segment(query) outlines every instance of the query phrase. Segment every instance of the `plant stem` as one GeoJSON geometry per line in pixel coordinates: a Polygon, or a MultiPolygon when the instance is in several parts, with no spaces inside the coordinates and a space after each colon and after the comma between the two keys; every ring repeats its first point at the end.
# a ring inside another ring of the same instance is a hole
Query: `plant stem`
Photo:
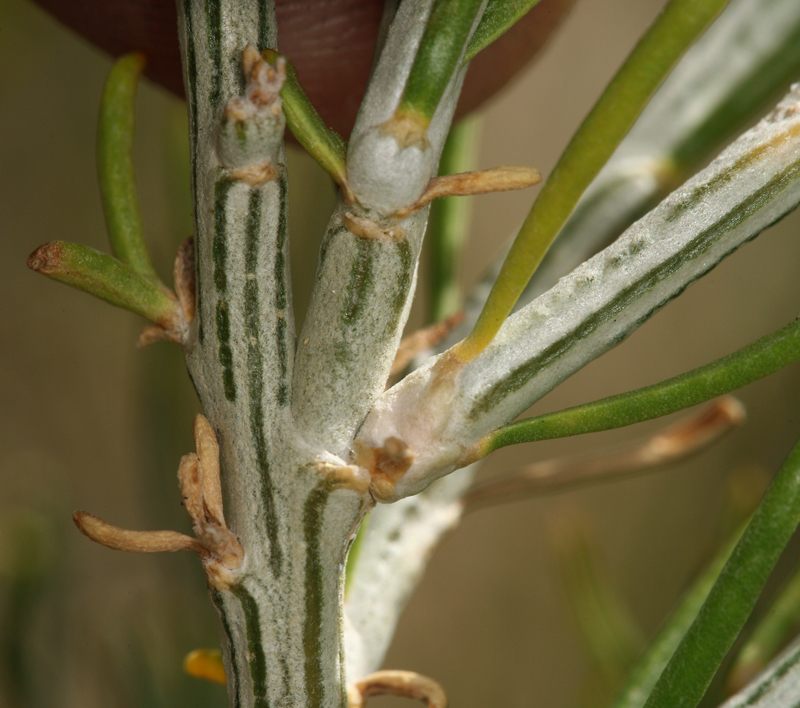
{"type": "Polygon", "coordinates": [[[508,255],[473,331],[453,352],[464,362],[473,359],[492,341],[552,243],[574,209],[580,197],[610,157],[658,87],[685,51],[725,6],[729,0],[672,0],[637,45],[570,142],[537,198],[508,255]]]}
{"type": "Polygon", "coordinates": [[[523,420],[504,427],[486,436],[478,446],[481,450],[479,457],[508,445],[569,436],[618,428],[670,414],[735,390],[777,371],[800,358],[800,318],[784,327],[729,355],[704,366],[654,385],[561,411],[523,420]]]}
{"type": "Polygon", "coordinates": [[[313,443],[343,458],[350,454],[353,437],[376,399],[384,390],[408,314],[416,284],[417,266],[428,213],[428,206],[407,217],[397,217],[397,212],[414,204],[430,181],[432,169],[444,145],[465,71],[456,72],[427,132],[428,145],[423,152],[414,147],[392,153],[383,151],[383,147],[397,147],[394,137],[382,134],[381,125],[393,115],[393,103],[401,91],[425,26],[418,19],[428,12],[429,0],[410,0],[399,7],[376,67],[349,143],[347,162],[348,182],[357,203],[351,204],[339,199],[323,239],[314,287],[298,344],[295,366],[293,421],[313,443]],[[387,208],[385,216],[368,206],[374,197],[387,208]],[[392,201],[391,209],[383,199],[392,201]]]}
{"type": "Polygon", "coordinates": [[[264,167],[261,179],[238,178],[241,166],[230,169],[219,160],[216,137],[230,100],[243,96],[242,54],[248,42],[261,50],[278,45],[273,3],[256,0],[184,0],[178,7],[189,111],[196,227],[197,312],[187,349],[187,365],[205,413],[219,440],[226,520],[245,552],[244,561],[229,584],[211,588],[211,598],[219,615],[230,708],[342,708],[346,705],[341,644],[342,566],[348,540],[364,509],[365,496],[347,485],[350,468],[322,448],[307,443],[291,417],[295,336],[289,277],[287,215],[287,181],[282,143],[248,167],[264,167]]]}

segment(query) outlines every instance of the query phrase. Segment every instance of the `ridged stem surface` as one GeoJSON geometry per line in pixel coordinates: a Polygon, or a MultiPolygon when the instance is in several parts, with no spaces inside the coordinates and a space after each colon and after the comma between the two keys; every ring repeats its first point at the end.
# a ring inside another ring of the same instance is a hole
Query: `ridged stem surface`
{"type": "Polygon", "coordinates": [[[345,705],[341,632],[341,568],[347,539],[363,508],[364,496],[331,481],[321,460],[333,467],[339,462],[322,450],[307,448],[296,433],[290,416],[295,339],[289,280],[286,171],[282,147],[271,156],[272,177],[261,183],[242,179],[220,162],[217,153],[218,127],[228,100],[245,92],[241,53],[248,41],[260,50],[277,45],[273,7],[257,0],[186,0],[178,3],[193,156],[192,171],[196,213],[197,311],[187,351],[187,363],[205,413],[219,437],[227,521],[245,550],[244,562],[231,586],[210,589],[219,616],[231,707],[242,708],[292,707],[339,708],[345,705]]]}

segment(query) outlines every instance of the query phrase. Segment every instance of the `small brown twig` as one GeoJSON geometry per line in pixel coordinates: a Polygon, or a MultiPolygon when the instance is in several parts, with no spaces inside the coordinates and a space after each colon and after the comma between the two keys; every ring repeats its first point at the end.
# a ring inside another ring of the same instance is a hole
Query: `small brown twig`
{"type": "Polygon", "coordinates": [[[408,366],[416,355],[428,348],[433,347],[441,341],[456,327],[463,321],[465,313],[462,309],[451,316],[441,321],[418,330],[403,338],[396,353],[390,372],[389,381],[400,375],[408,366]]]}
{"type": "Polygon", "coordinates": [[[643,441],[607,452],[552,459],[528,465],[518,473],[478,485],[466,493],[462,499],[465,512],[538,494],[553,493],[573,486],[646,473],[668,464],[684,459],[703,450],[720,439],[723,435],[745,422],[745,410],[740,401],[732,396],[723,396],[697,413],[692,414],[643,441]]]}
{"type": "Polygon", "coordinates": [[[362,680],[348,687],[348,708],[363,708],[367,697],[374,695],[381,695],[388,694],[418,699],[426,703],[429,708],[447,708],[447,699],[444,691],[440,684],[432,679],[411,671],[387,670],[373,673],[362,680]]]}
{"type": "Polygon", "coordinates": [[[143,348],[159,341],[167,341],[184,346],[187,341],[189,327],[195,316],[195,263],[194,238],[190,237],[180,244],[176,256],[173,269],[174,291],[167,294],[176,301],[174,321],[168,324],[151,324],[144,327],[137,338],[137,348],[143,348]]]}
{"type": "Polygon", "coordinates": [[[522,166],[500,166],[484,170],[441,176],[431,179],[424,193],[415,203],[396,213],[397,217],[404,218],[420,210],[438,198],[448,196],[469,196],[504,191],[524,189],[539,183],[542,179],[541,173],[536,169],[522,166]]]}
{"type": "Polygon", "coordinates": [[[165,552],[188,550],[195,551],[201,557],[209,582],[215,587],[229,587],[235,580],[235,572],[241,565],[244,553],[234,534],[227,528],[222,511],[222,499],[219,462],[219,449],[214,431],[207,419],[199,414],[195,420],[193,432],[197,452],[186,455],[181,460],[178,475],[185,506],[192,520],[195,538],[173,531],[134,531],[113,526],[88,513],[76,512],[72,517],[79,530],[92,540],[111,549],[142,553],[165,552]]]}

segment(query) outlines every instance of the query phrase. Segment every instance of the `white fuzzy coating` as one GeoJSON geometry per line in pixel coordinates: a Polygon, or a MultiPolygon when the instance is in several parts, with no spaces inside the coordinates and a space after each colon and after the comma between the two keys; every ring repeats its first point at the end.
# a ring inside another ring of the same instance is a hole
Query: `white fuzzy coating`
{"type": "Polygon", "coordinates": [[[462,370],[452,386],[441,386],[436,380],[436,358],[380,397],[361,429],[356,444],[379,448],[388,437],[396,437],[408,444],[416,457],[412,466],[399,481],[389,502],[419,492],[434,480],[455,469],[462,451],[491,431],[505,425],[574,372],[621,341],[673,297],[739,247],[797,206],[800,196],[800,92],[797,85],[769,116],[737,140],[713,163],[625,232],[616,242],[560,280],[557,285],[508,320],[486,350],[462,370]],[[774,183],[783,173],[787,175],[780,184],[774,183]]]}
{"type": "Polygon", "coordinates": [[[780,63],[786,60],[775,56],[777,49],[791,39],[800,24],[800,5],[794,0],[732,0],[726,9],[687,53],[648,105],[618,152],[622,156],[630,152],[639,153],[645,144],[650,154],[669,155],[697,130],[736,93],[752,90],[752,72],[761,62],[780,63]]]}
{"type": "Polygon", "coordinates": [[[783,708],[797,703],[797,688],[800,683],[800,640],[796,639],[776,657],[753,681],[723,704],[719,708],[783,708]]]}
{"type": "Polygon", "coordinates": [[[387,217],[416,202],[424,191],[430,179],[434,165],[434,152],[428,144],[423,148],[416,145],[403,148],[399,146],[394,136],[384,133],[381,126],[375,126],[354,140],[348,154],[348,185],[363,206],[368,210],[377,212],[380,216],[387,217]]]}
{"type": "MultiPolygon", "coordinates": [[[[746,77],[741,65],[753,66],[799,25],[800,5],[793,0],[732,0],[727,9],[689,52],[672,73],[583,200],[583,208],[571,218],[572,238],[564,240],[564,232],[551,250],[519,303],[520,308],[553,286],[560,275],[567,273],[594,253],[612,229],[621,232],[615,225],[637,210],[660,189],[658,177],[669,164],[658,152],[668,152],[702,122],[702,116],[712,114],[741,84],[746,77]],[[703,46],[713,44],[714,52],[706,52],[703,46]]],[[[468,485],[480,462],[439,480],[422,493],[393,504],[381,504],[371,512],[352,577],[348,575],[348,593],[345,605],[345,638],[348,682],[356,681],[380,667],[408,595],[412,592],[441,535],[447,533],[457,518],[460,494],[468,485]]],[[[499,261],[487,278],[472,289],[464,325],[446,343],[449,347],[467,334],[487,297],[489,286],[499,272],[499,261]]],[[[745,689],[724,707],[732,708],[749,703],[752,691],[745,689]]],[[[798,649],[796,644],[773,664],[778,667],[798,649]]],[[[786,675],[785,687],[793,687],[797,680],[797,670],[786,675]]],[[[776,682],[770,671],[754,687],[776,682]]],[[[763,700],[775,697],[771,689],[763,700]]]]}
{"type": "MultiPolygon", "coordinates": [[[[348,185],[362,206],[382,217],[389,217],[398,211],[411,205],[420,197],[437,168],[439,157],[448,133],[467,68],[464,64],[453,76],[426,131],[427,145],[422,149],[417,146],[401,148],[393,137],[384,133],[382,126],[393,117],[403,92],[433,4],[432,0],[400,3],[361,106],[350,138],[347,159],[348,185]]],[[[472,31],[480,21],[481,13],[476,18],[472,31]]]]}
{"type": "Polygon", "coordinates": [[[223,116],[217,142],[217,151],[221,164],[228,168],[239,168],[263,162],[274,162],[282,149],[285,126],[285,118],[278,101],[276,113],[270,110],[257,113],[243,120],[223,116]]]}
{"type": "Polygon", "coordinates": [[[424,571],[430,557],[441,538],[458,524],[462,511],[461,496],[471,484],[477,466],[472,466],[438,482],[423,493],[390,505],[379,505],[371,512],[363,531],[358,558],[352,577],[348,577],[348,591],[345,602],[345,644],[347,682],[352,683],[379,669],[391,642],[400,615],[424,571]]]}

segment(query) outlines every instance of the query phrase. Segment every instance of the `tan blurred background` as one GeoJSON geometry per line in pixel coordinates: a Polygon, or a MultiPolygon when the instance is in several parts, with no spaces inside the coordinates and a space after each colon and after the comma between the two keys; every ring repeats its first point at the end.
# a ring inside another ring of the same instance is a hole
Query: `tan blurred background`
{"type": "MultiPolygon", "coordinates": [[[[0,632],[0,705],[62,708],[224,706],[224,690],[181,675],[181,658],[194,647],[219,645],[199,565],[187,556],[126,556],[95,546],[79,535],[69,520],[73,509],[86,509],[122,527],[187,529],[175,478],[178,459],[191,448],[189,433],[195,403],[178,351],[163,343],[138,352],[133,343],[141,323],[136,317],[30,273],[24,265],[28,254],[44,241],[69,239],[107,250],[94,166],[94,129],[98,103],[109,60],[23,0],[0,0],[0,215],[2,230],[0,338],[0,632]]],[[[800,367],[794,366],[741,392],[750,416],[747,425],[702,456],[655,475],[476,512],[439,549],[403,620],[386,666],[419,671],[442,681],[457,708],[565,707],[591,704],[599,695],[556,568],[549,531],[555,518],[580,518],[643,637],[650,636],[731,521],[731,478],[745,478],[755,487],[780,464],[799,432],[800,367]]],[[[798,217],[797,213],[731,258],[611,353],[583,370],[536,406],[541,412],[659,381],[735,349],[795,318],[800,300],[798,217]]],[[[659,0],[582,0],[538,63],[486,107],[480,165],[530,164],[546,173],[600,90],[663,3],[659,0]]],[[[146,82],[140,89],[136,159],[145,227],[161,273],[168,274],[172,254],[191,229],[183,104],[146,82]]],[[[328,179],[305,155],[291,151],[290,223],[298,306],[304,308],[317,245],[333,195],[328,179]]],[[[527,212],[530,192],[478,198],[462,280],[468,286],[527,212]]],[[[527,461],[608,444],[659,428],[660,422],[631,430],[499,451],[485,469],[486,476],[510,471],[527,461]]]]}

